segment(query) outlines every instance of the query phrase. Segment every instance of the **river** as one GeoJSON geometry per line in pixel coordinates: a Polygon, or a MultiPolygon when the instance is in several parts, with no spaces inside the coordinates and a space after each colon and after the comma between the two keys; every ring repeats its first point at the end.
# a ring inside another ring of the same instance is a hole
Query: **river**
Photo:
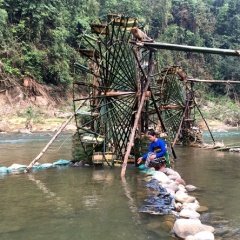
{"type": "MultiPolygon", "coordinates": [[[[69,239],[74,240],[88,239],[95,240],[108,240],[137,239],[164,240],[175,239],[165,225],[167,216],[157,216],[138,212],[138,208],[145,203],[144,200],[151,192],[145,187],[144,176],[135,166],[128,166],[125,181],[120,178],[121,167],[108,168],[74,167],[61,167],[37,170],[33,170],[28,174],[21,173],[15,174],[0,174],[0,211],[1,215],[0,222],[0,240],[42,239],[61,240],[69,239]]],[[[217,239],[240,239],[240,231],[239,224],[240,217],[239,192],[240,175],[239,170],[240,164],[239,153],[226,152],[177,146],[175,150],[177,154],[177,158],[174,164],[174,169],[179,172],[183,179],[189,184],[195,185],[198,189],[192,193],[202,205],[208,207],[208,211],[201,214],[202,222],[215,227],[217,239]]],[[[36,133],[32,134],[0,134],[0,166],[9,167],[12,163],[29,164],[41,151],[52,137],[54,133],[36,133]]],[[[41,163],[52,163],[60,159],[66,159],[71,160],[71,133],[62,133],[40,160],[41,163]]],[[[240,131],[230,131],[225,133],[214,133],[215,141],[222,141],[226,144],[239,145],[240,131]]],[[[209,143],[211,139],[208,133],[204,133],[204,141],[209,143]]]]}

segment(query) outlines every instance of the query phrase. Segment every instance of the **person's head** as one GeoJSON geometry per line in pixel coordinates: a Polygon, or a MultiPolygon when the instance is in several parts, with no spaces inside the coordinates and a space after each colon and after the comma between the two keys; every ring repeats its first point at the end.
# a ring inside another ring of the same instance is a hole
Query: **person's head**
{"type": "Polygon", "coordinates": [[[155,131],[153,129],[149,129],[147,133],[147,136],[150,141],[153,142],[157,139],[155,131]]]}

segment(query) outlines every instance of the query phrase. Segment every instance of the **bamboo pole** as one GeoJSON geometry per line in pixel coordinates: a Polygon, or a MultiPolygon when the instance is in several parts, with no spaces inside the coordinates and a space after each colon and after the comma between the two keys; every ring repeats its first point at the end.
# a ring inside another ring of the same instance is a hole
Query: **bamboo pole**
{"type": "Polygon", "coordinates": [[[124,177],[125,175],[127,164],[128,158],[133,144],[135,133],[141,113],[144,103],[146,95],[146,90],[147,92],[150,83],[150,79],[151,73],[153,69],[152,55],[152,51],[150,51],[149,56],[150,67],[149,72],[147,78],[146,84],[144,89],[139,107],[136,115],[134,123],[129,140],[129,141],[126,153],[124,157],[124,161],[122,167],[121,173],[121,177],[124,177]]]}
{"type": "Polygon", "coordinates": [[[74,117],[76,112],[82,107],[85,102],[85,100],[77,109],[67,120],[59,129],[57,132],[44,148],[40,153],[28,166],[24,171],[24,173],[28,173],[32,167],[43,155],[47,150],[49,147],[62,131],[73,118],[74,117]]]}
{"type": "Polygon", "coordinates": [[[215,146],[215,140],[209,127],[206,120],[203,115],[201,111],[200,110],[200,109],[194,99],[194,103],[197,108],[197,109],[199,112],[207,127],[213,141],[213,142],[215,146]]]}
{"type": "Polygon", "coordinates": [[[174,147],[178,138],[179,137],[182,126],[183,120],[186,114],[187,108],[188,110],[189,103],[189,99],[188,99],[183,113],[179,126],[177,133],[174,140],[172,144],[172,147],[174,147]]]}
{"type": "Polygon", "coordinates": [[[200,47],[194,46],[181,45],[175,44],[171,44],[159,42],[152,42],[154,43],[146,42],[142,42],[143,46],[152,47],[152,48],[161,49],[172,50],[190,52],[194,52],[205,53],[225,55],[232,56],[240,56],[240,51],[238,50],[225,49],[215,48],[200,47]]]}
{"type": "MultiPolygon", "coordinates": [[[[161,114],[157,106],[154,96],[153,92],[151,92],[151,96],[152,100],[158,116],[158,118],[161,124],[162,128],[165,133],[167,132],[167,130],[164,123],[162,118],[161,115],[161,114]]],[[[170,145],[174,159],[178,158],[177,157],[174,149],[174,145],[170,145]]],[[[149,86],[150,92],[151,90],[151,89],[149,86]]]]}
{"type": "Polygon", "coordinates": [[[212,84],[216,83],[215,84],[221,83],[226,84],[240,84],[240,81],[226,80],[209,80],[199,79],[187,78],[187,81],[192,82],[208,83],[214,83],[212,84]]]}

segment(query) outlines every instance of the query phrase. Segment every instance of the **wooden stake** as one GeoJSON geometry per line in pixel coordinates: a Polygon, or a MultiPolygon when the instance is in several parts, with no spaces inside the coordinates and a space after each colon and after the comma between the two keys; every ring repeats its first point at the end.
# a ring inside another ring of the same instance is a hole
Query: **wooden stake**
{"type": "Polygon", "coordinates": [[[124,161],[122,167],[121,173],[121,177],[124,177],[125,175],[127,164],[128,158],[130,154],[130,153],[133,143],[135,135],[135,132],[137,128],[138,123],[141,113],[144,103],[146,95],[146,93],[148,89],[150,82],[150,76],[153,68],[152,57],[152,51],[150,51],[149,60],[150,64],[150,68],[148,74],[146,84],[144,89],[139,107],[136,115],[134,123],[129,140],[129,141],[126,153],[125,152],[124,161]]]}
{"type": "Polygon", "coordinates": [[[75,115],[76,112],[82,107],[85,102],[85,100],[77,109],[67,120],[59,129],[52,139],[51,139],[48,143],[40,153],[28,166],[24,171],[24,173],[28,173],[32,167],[43,155],[47,150],[49,147],[62,131],[72,119],[75,115]]]}
{"type": "Polygon", "coordinates": [[[186,114],[187,108],[188,110],[189,102],[189,98],[186,103],[186,105],[183,113],[182,116],[178,129],[177,134],[175,136],[173,143],[172,142],[171,146],[174,147],[178,138],[179,137],[183,122],[184,118],[186,114]]]}

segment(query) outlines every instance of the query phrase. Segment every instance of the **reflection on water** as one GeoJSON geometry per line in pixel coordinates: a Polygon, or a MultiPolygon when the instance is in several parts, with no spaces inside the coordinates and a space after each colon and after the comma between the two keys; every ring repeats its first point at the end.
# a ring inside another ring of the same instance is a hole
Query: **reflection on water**
{"type": "MultiPolygon", "coordinates": [[[[40,240],[45,239],[94,239],[103,240],[117,239],[156,239],[167,240],[172,239],[169,228],[165,227],[167,216],[156,216],[137,212],[138,208],[145,203],[144,199],[148,198],[150,191],[145,186],[144,175],[132,166],[127,168],[126,179],[120,179],[120,167],[110,168],[106,167],[102,169],[71,167],[67,166],[47,169],[35,170],[28,174],[15,174],[1,175],[0,180],[0,211],[1,215],[0,222],[0,239],[6,240],[13,239],[23,240],[28,239],[40,240]]],[[[203,223],[216,227],[216,234],[223,239],[240,239],[240,232],[238,224],[240,220],[240,207],[238,203],[240,196],[239,186],[240,180],[239,166],[240,168],[239,153],[220,152],[211,150],[192,148],[187,148],[178,146],[175,150],[178,156],[174,167],[188,184],[192,184],[199,188],[193,194],[199,200],[200,204],[208,207],[210,211],[201,214],[203,223]]],[[[0,135],[0,147],[1,153],[0,166],[9,166],[14,163],[28,164],[38,155],[52,137],[48,133],[30,135],[12,134],[0,135]]],[[[71,134],[62,134],[39,162],[54,162],[60,159],[71,159],[71,134]]],[[[238,131],[225,133],[216,133],[215,140],[234,145],[240,140],[238,131]]],[[[205,134],[203,138],[210,141],[210,136],[205,134]]]]}

